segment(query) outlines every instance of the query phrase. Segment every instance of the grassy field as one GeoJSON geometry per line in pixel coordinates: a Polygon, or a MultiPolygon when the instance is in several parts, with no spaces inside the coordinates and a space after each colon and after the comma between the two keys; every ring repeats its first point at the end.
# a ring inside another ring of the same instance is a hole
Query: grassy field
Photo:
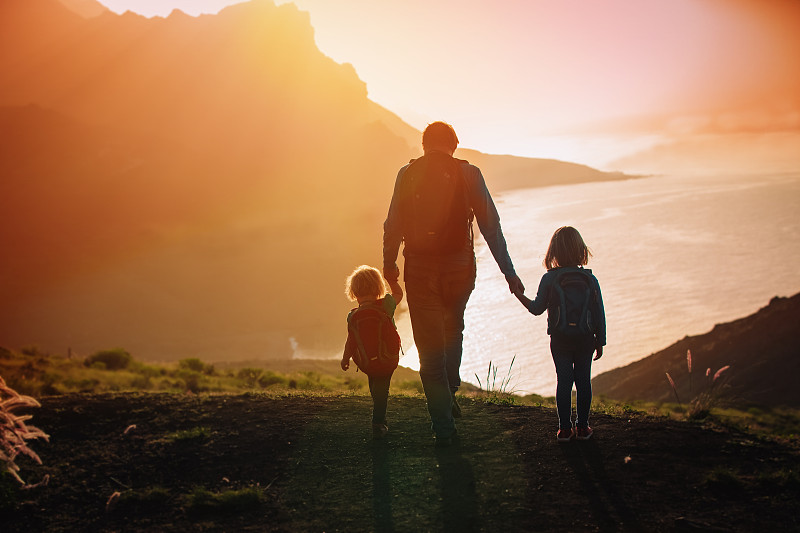
{"type": "Polygon", "coordinates": [[[551,407],[491,402],[489,397],[461,397],[464,417],[458,421],[459,441],[451,448],[434,448],[423,395],[398,393],[389,398],[389,438],[377,441],[370,438],[370,399],[362,392],[341,393],[289,391],[228,394],[114,393],[44,396],[32,422],[49,432],[51,440],[32,443],[44,464],[21,460],[23,477],[31,484],[49,476],[49,484],[24,491],[8,475],[0,479],[0,531],[452,531],[716,531],[797,530],[800,526],[795,510],[800,491],[800,448],[796,441],[764,438],[706,421],[677,421],[621,408],[618,414],[595,413],[591,420],[597,434],[590,441],[559,444],[555,441],[556,414],[551,407]]]}
{"type": "MultiPolygon", "coordinates": [[[[338,360],[291,359],[209,364],[196,359],[186,359],[170,364],[150,364],[137,361],[123,349],[110,349],[82,358],[45,353],[35,348],[13,351],[0,347],[0,374],[13,389],[22,394],[38,397],[75,393],[93,394],[111,392],[224,393],[267,393],[274,394],[311,393],[315,394],[340,393],[368,394],[367,377],[352,367],[347,373],[340,370],[338,360]]],[[[762,436],[796,440],[800,434],[800,410],[782,407],[758,406],[737,409],[726,406],[724,395],[700,410],[690,404],[642,402],[622,402],[595,395],[592,408],[594,412],[620,416],[635,412],[678,420],[705,420],[762,436]]],[[[513,382],[513,368],[501,369],[490,367],[489,375],[476,377],[482,388],[464,382],[460,392],[497,405],[522,405],[553,408],[555,404],[555,397],[535,395],[520,396],[508,392],[508,381],[513,382]]],[[[418,372],[399,366],[392,379],[391,394],[422,394],[422,386],[418,372]]]]}
{"type": "MultiPolygon", "coordinates": [[[[120,348],[101,351],[84,358],[45,353],[35,348],[26,348],[18,352],[0,347],[0,374],[13,389],[20,393],[36,397],[79,392],[88,393],[139,391],[183,393],[213,393],[255,391],[308,391],[323,392],[368,390],[367,377],[353,367],[345,373],[340,369],[338,360],[276,360],[232,363],[213,365],[194,358],[184,359],[172,364],[149,364],[135,360],[128,352],[120,348]]],[[[417,372],[401,367],[395,373],[392,382],[393,391],[421,392],[422,386],[417,372]]]]}
{"type": "Polygon", "coordinates": [[[393,379],[388,414],[390,430],[387,440],[372,440],[370,422],[371,403],[364,374],[340,371],[337,361],[282,361],[265,368],[253,363],[213,366],[192,358],[168,365],[143,364],[121,349],[103,351],[82,359],[46,354],[33,348],[19,351],[0,350],[0,374],[16,391],[37,397],[42,407],[23,410],[34,417],[29,422],[49,434],[49,441],[35,439],[28,442],[43,464],[21,456],[16,460],[24,480],[35,487],[25,488],[8,474],[0,474],[0,531],[496,531],[655,531],[698,530],[721,531],[788,530],[800,528],[794,508],[800,493],[800,444],[797,411],[762,407],[745,410],[725,409],[724,402],[699,411],[685,404],[628,404],[595,398],[592,421],[596,434],[589,442],[555,443],[556,416],[553,398],[509,395],[504,380],[483,379],[484,391],[467,385],[458,396],[465,416],[458,420],[459,439],[451,448],[435,449],[417,372],[400,368],[393,379]]]}

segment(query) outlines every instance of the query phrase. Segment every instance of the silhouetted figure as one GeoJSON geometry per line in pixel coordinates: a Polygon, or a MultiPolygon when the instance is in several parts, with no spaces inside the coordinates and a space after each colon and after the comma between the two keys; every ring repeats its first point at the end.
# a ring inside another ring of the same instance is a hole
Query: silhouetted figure
{"type": "Polygon", "coordinates": [[[362,265],[354,270],[346,280],[345,293],[350,300],[358,302],[358,308],[352,310],[347,317],[348,334],[341,362],[341,369],[347,372],[352,358],[360,369],[368,375],[369,388],[373,401],[372,429],[374,438],[381,439],[389,432],[386,415],[391,377],[397,366],[400,341],[393,319],[395,309],[403,297],[403,292],[396,279],[390,284],[391,294],[387,294],[386,286],[379,270],[373,267],[362,265]]]}
{"type": "Polygon", "coordinates": [[[422,139],[424,155],[399,170],[384,229],[383,247],[384,277],[391,283],[397,283],[400,273],[396,262],[400,245],[404,244],[405,272],[404,278],[414,338],[420,358],[420,372],[437,446],[449,445],[456,434],[454,419],[462,414],[454,396],[461,383],[459,371],[461,363],[465,308],[475,285],[476,265],[473,247],[473,218],[476,222],[512,292],[524,293],[524,286],[515,272],[501,228],[499,216],[479,168],[463,160],[452,158],[458,142],[454,129],[444,122],[434,122],[425,129],[422,139]]]}
{"type": "Polygon", "coordinates": [[[582,440],[588,440],[594,432],[588,424],[592,397],[591,378],[592,355],[596,352],[595,361],[603,356],[603,347],[606,343],[606,327],[603,302],[598,281],[589,269],[582,268],[588,263],[591,253],[577,230],[569,226],[558,228],[552,237],[543,263],[547,271],[541,279],[535,300],[530,300],[521,292],[514,292],[520,302],[534,315],[539,315],[548,310],[548,333],[551,337],[550,347],[557,374],[556,404],[559,421],[557,440],[563,442],[576,438],[582,440]],[[576,389],[576,422],[573,430],[571,405],[573,382],[576,389]]]}

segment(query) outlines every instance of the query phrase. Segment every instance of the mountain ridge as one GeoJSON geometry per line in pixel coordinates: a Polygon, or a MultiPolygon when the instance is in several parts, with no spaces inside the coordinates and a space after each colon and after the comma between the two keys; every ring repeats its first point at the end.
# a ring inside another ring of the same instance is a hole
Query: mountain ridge
{"type": "MultiPolygon", "coordinates": [[[[146,360],[173,360],[187,357],[255,359],[291,356],[293,343],[329,354],[339,350],[342,317],[351,306],[338,289],[355,264],[380,264],[381,230],[397,169],[419,153],[420,133],[368,98],[367,87],[350,64],[338,64],[317,49],[309,15],[292,5],[260,0],[231,5],[214,15],[145,18],[130,12],[84,18],[57,0],[10,0],[0,6],[0,131],[14,131],[0,150],[0,161],[6,170],[0,207],[15,224],[0,229],[0,247],[14,251],[0,267],[0,293],[8,303],[0,313],[0,341],[9,346],[37,345],[52,351],[85,353],[120,345],[146,360]]],[[[459,149],[482,168],[492,192],[514,187],[621,178],[567,163],[481,154],[459,149]]]]}
{"type": "Polygon", "coordinates": [[[712,377],[721,367],[730,366],[722,375],[727,386],[722,399],[729,404],[746,407],[751,405],[800,407],[800,390],[797,386],[796,377],[800,368],[800,345],[797,341],[797,326],[800,322],[800,294],[789,297],[775,297],[763,308],[752,315],[716,326],[705,334],[688,336],[664,349],[640,360],[595,376],[592,380],[593,392],[614,399],[629,401],[670,402],[676,399],[665,374],[669,373],[676,385],[678,397],[687,402],[707,388],[706,368],[712,377]],[[692,356],[693,379],[690,379],[686,355],[690,349],[692,356]]]}

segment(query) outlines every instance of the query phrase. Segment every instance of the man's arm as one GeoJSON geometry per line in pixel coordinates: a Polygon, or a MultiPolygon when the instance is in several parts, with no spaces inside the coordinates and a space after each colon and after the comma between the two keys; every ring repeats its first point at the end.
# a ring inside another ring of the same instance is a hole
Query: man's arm
{"type": "Polygon", "coordinates": [[[384,223],[383,246],[383,274],[385,279],[391,284],[397,281],[400,273],[396,263],[400,245],[403,239],[400,217],[398,212],[399,196],[399,188],[402,176],[408,165],[406,165],[398,172],[390,205],[386,219],[384,223]]]}
{"type": "Polygon", "coordinates": [[[510,292],[516,294],[523,294],[525,289],[523,283],[517,275],[507,249],[507,244],[502,231],[499,215],[484,180],[480,170],[473,165],[466,164],[462,166],[467,186],[470,203],[480,230],[498,266],[508,282],[510,292]]]}

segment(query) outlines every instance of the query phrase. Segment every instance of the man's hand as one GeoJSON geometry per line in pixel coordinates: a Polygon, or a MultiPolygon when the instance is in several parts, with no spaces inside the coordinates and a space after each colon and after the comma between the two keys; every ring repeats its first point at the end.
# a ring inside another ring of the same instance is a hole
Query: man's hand
{"type": "Polygon", "coordinates": [[[396,283],[399,278],[400,273],[396,263],[392,265],[384,265],[383,272],[384,279],[391,285],[392,283],[396,283]]]}
{"type": "Polygon", "coordinates": [[[603,346],[596,346],[596,354],[594,358],[592,359],[595,360],[595,361],[601,358],[603,354],[603,346]]]}
{"type": "Polygon", "coordinates": [[[510,277],[506,277],[508,283],[509,289],[511,293],[518,296],[524,294],[525,290],[524,285],[519,277],[516,274],[510,277]]]}

